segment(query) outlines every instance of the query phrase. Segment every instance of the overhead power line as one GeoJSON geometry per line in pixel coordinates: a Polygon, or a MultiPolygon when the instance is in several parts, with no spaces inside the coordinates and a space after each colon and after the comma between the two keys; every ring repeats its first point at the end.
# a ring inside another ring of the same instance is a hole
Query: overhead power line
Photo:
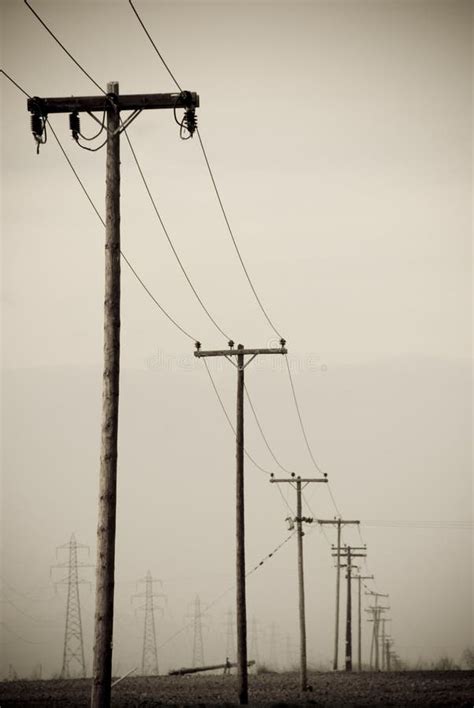
{"type": "Polygon", "coordinates": [[[142,169],[130,139],[125,129],[125,136],[131,151],[134,160],[151,203],[171,249],[187,282],[201,307],[209,319],[219,332],[228,340],[230,339],[229,335],[225,333],[223,329],[218,325],[201,298],[189,276],[175,247],[163,220],[142,169]]]}
{"type": "Polygon", "coordinates": [[[158,56],[159,56],[164,66],[175,84],[180,92],[183,90],[174,75],[171,71],[157,47],[148,31],[135,7],[134,6],[132,0],[129,0],[129,3],[139,22],[158,56]]]}
{"type": "Polygon", "coordinates": [[[247,399],[253,414],[259,431],[264,442],[270,454],[275,462],[281,470],[289,474],[292,472],[286,468],[280,463],[269,444],[264,432],[249,394],[247,385],[245,383],[244,388],[247,399]]]}
{"type": "MultiPolygon", "coordinates": [[[[284,546],[292,539],[296,531],[294,531],[287,537],[258,563],[250,570],[246,574],[246,578],[253,574],[258,570],[284,546]]],[[[202,614],[207,612],[232,590],[235,588],[235,582],[202,609],[202,614]]],[[[194,619],[183,626],[159,645],[158,650],[181,634],[183,632],[194,624],[194,619]]]]}
{"type": "MultiPolygon", "coordinates": [[[[221,408],[230,427],[235,437],[236,435],[236,430],[226,409],[221,396],[220,395],[206,360],[205,357],[203,360],[208,376],[221,408]]],[[[271,473],[260,465],[250,454],[244,446],[244,453],[249,460],[253,463],[255,467],[268,476],[271,476],[271,473]]],[[[294,515],[293,510],[283,493],[279,484],[277,486],[281,497],[284,503],[287,507],[293,517],[294,515]]]]}
{"type": "MultiPolygon", "coordinates": [[[[269,325],[278,337],[282,339],[282,336],[270,318],[259,296],[251,278],[242,256],[234,234],[219,191],[199,129],[196,129],[199,142],[212,183],[222,214],[235,249],[244,272],[250,287],[261,310],[269,325]]],[[[131,0],[128,1],[141,26],[145,32],[157,55],[180,90],[179,84],[175,78],[157,47],[139,14],[131,0]]]]}
{"type": "Polygon", "coordinates": [[[47,25],[33,8],[28,2],[27,0],[24,0],[24,2],[29,9],[37,19],[44,28],[61,48],[94,85],[98,88],[101,93],[106,94],[104,90],[74,57],[66,48],[47,25]]]}

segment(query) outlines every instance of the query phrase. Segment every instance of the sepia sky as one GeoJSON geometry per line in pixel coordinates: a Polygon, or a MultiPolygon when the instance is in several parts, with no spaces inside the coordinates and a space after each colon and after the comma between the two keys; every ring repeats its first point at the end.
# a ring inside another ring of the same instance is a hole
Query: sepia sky
{"type": "MultiPolygon", "coordinates": [[[[447,653],[456,660],[472,642],[472,440],[471,325],[472,4],[466,0],[342,0],[302,2],[135,2],[142,19],[182,87],[200,94],[199,128],[230,223],[255,288],[277,330],[287,339],[289,363],[311,450],[331,485],[309,484],[304,493],[307,517],[361,519],[361,528],[344,530],[344,543],[367,546],[366,587],[389,595],[390,632],[402,661],[434,661],[447,653]]],[[[40,663],[45,677],[61,671],[67,587],[53,584],[66,577],[67,550],[56,550],[74,535],[81,544],[80,563],[95,564],[100,431],[103,324],[103,229],[51,133],[37,156],[24,96],[1,74],[2,285],[1,677],[12,667],[21,675],[30,675],[40,663]]],[[[227,342],[204,314],[179,268],[147,196],[125,138],[121,140],[122,249],[157,300],[193,338],[187,338],[166,319],[123,263],[114,672],[123,673],[140,664],[143,638],[143,582],[148,569],[156,580],[155,590],[168,596],[156,618],[161,672],[192,662],[192,615],[196,593],[209,611],[203,623],[205,660],[212,664],[226,658],[227,614],[235,606],[235,441],[202,363],[194,358],[194,337],[207,349],[223,349],[227,342]]],[[[248,347],[278,346],[278,338],[261,312],[244,275],[216,199],[197,138],[182,142],[171,111],[144,111],[127,131],[169,234],[202,300],[225,333],[248,347]]],[[[125,0],[32,0],[32,5],[77,60],[105,90],[108,81],[119,81],[121,94],[171,92],[177,90],[125,0]]],[[[56,44],[22,2],[0,0],[2,68],[32,96],[96,95],[98,90],[56,44]]],[[[259,657],[281,667],[298,661],[296,541],[293,537],[247,579],[248,619],[257,621],[259,657]]],[[[260,357],[245,370],[248,391],[269,444],[281,465],[306,477],[318,477],[303,439],[283,357],[260,357]]],[[[335,572],[330,548],[335,530],[306,527],[305,558],[309,663],[329,667],[333,650],[335,572]]],[[[289,536],[285,520],[296,497],[289,485],[270,485],[268,475],[246,460],[247,570],[251,570],[289,536]]],[[[70,137],[67,115],[53,116],[50,122],[100,213],[104,215],[105,153],[81,151],[70,137]]],[[[91,670],[94,600],[94,567],[83,567],[81,597],[87,665],[91,670]]],[[[221,358],[208,364],[230,417],[235,418],[236,370],[221,358]]],[[[260,466],[278,476],[283,474],[271,456],[246,405],[246,449],[260,466]]],[[[363,617],[363,653],[368,660],[371,627],[363,617]]],[[[98,124],[82,115],[82,133],[94,135],[98,124]]]]}

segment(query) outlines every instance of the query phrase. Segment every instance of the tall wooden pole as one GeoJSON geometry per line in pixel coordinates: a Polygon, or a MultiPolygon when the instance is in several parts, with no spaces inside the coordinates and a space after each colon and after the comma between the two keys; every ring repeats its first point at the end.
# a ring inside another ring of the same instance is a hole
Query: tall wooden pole
{"type": "Polygon", "coordinates": [[[297,476],[296,480],[297,502],[296,520],[297,528],[298,567],[299,601],[300,644],[300,683],[301,691],[306,691],[308,686],[307,677],[306,637],[305,608],[304,579],[303,554],[302,506],[301,485],[301,478],[297,476]]]}
{"type": "Polygon", "coordinates": [[[338,643],[339,637],[340,593],[340,561],[341,539],[341,519],[337,518],[337,558],[336,581],[336,600],[335,623],[335,644],[334,651],[333,670],[337,671],[338,665],[338,643]]]}
{"type": "MultiPolygon", "coordinates": [[[[111,102],[107,110],[106,203],[104,330],[104,354],[102,412],[102,426],[97,544],[95,634],[91,708],[109,708],[111,694],[112,638],[113,625],[116,512],[117,451],[119,395],[120,348],[120,145],[118,129],[120,121],[119,109],[111,102]]],[[[119,87],[117,81],[107,84],[107,93],[118,95],[119,87]]]]}
{"type": "Polygon", "coordinates": [[[361,656],[361,595],[361,584],[362,578],[359,574],[358,579],[358,669],[359,673],[362,669],[361,656]]]}
{"type": "MultiPolygon", "coordinates": [[[[245,365],[243,353],[239,352],[237,356],[237,368],[238,372],[237,393],[236,457],[236,566],[237,588],[237,654],[239,694],[239,704],[248,704],[247,640],[246,607],[245,551],[244,487],[244,369],[245,365]]],[[[238,349],[244,349],[240,344],[238,349]]]]}
{"type": "Polygon", "coordinates": [[[352,604],[351,589],[352,585],[351,574],[351,549],[349,545],[347,548],[347,604],[346,619],[346,640],[345,663],[345,671],[352,671],[352,604]]]}

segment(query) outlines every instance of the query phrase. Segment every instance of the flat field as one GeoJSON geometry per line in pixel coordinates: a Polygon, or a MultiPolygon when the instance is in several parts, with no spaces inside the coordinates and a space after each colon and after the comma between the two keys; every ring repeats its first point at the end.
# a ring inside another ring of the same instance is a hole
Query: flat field
{"type": "MultiPolygon", "coordinates": [[[[249,676],[249,704],[288,706],[302,704],[327,706],[474,706],[474,671],[421,671],[421,672],[359,673],[309,673],[308,679],[313,689],[300,695],[298,673],[270,673],[249,676]]],[[[164,705],[238,705],[237,680],[235,676],[206,676],[201,674],[185,677],[166,676],[152,677],[127,677],[112,689],[112,706],[117,708],[134,707],[148,707],[164,705]]],[[[14,681],[0,683],[0,708],[6,708],[12,706],[25,708],[42,706],[51,708],[89,706],[91,679],[72,679],[70,680],[14,681]]]]}

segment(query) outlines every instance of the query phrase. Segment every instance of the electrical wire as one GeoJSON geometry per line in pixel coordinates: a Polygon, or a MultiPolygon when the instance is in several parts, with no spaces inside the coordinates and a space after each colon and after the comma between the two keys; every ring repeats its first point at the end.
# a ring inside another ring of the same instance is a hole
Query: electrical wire
{"type": "Polygon", "coordinates": [[[274,461],[282,471],[291,474],[291,472],[280,463],[269,444],[262,427],[251,399],[249,394],[248,389],[246,384],[244,384],[244,388],[247,399],[255,419],[258,428],[265,444],[274,461]]]}
{"type": "Polygon", "coordinates": [[[79,147],[84,150],[91,152],[96,152],[100,150],[105,146],[107,145],[108,139],[104,141],[98,146],[94,148],[91,148],[85,145],[83,145],[77,140],[75,141],[78,146],[79,147]]]}
{"type": "Polygon", "coordinates": [[[205,148],[201,136],[200,130],[197,127],[196,131],[201,148],[216,196],[225,222],[241,265],[250,287],[261,310],[268,323],[276,335],[281,339],[282,336],[272,321],[263,305],[250,276],[242,256],[232,229],[225,209],[222,200],[205,148]]]}
{"type": "MultiPolygon", "coordinates": [[[[88,141],[92,141],[98,138],[102,133],[105,129],[105,119],[106,113],[104,110],[102,119],[100,122],[100,128],[96,135],[89,137],[85,136],[82,132],[79,132],[80,137],[84,140],[88,141]]],[[[88,112],[88,113],[95,121],[95,118],[92,113],[88,112]]]]}
{"type": "Polygon", "coordinates": [[[66,48],[46,24],[38,14],[29,3],[28,0],[24,0],[24,2],[29,9],[37,19],[43,27],[50,35],[54,40],[69,57],[76,65],[103,94],[106,95],[106,92],[102,88],[92,77],[81,65],[66,48]]]}
{"type": "Polygon", "coordinates": [[[132,0],[129,0],[129,3],[139,22],[152,45],[167,71],[180,92],[182,92],[182,88],[171,71],[157,47],[152,38],[141,19],[141,18],[134,6],[132,0]]]}
{"type": "MultiPolygon", "coordinates": [[[[203,358],[203,362],[215,393],[221,408],[234,435],[236,438],[236,430],[228,414],[224,404],[218,390],[205,358],[203,358]]],[[[256,462],[253,457],[249,453],[244,446],[244,453],[246,456],[257,468],[268,476],[271,476],[271,473],[256,462]]]]}
{"type": "Polygon", "coordinates": [[[136,165],[156,215],[167,239],[170,247],[176,259],[187,282],[203,310],[209,319],[220,333],[228,340],[231,338],[227,335],[212,316],[199,295],[188,274],[178,254],[171,238],[162,218],[145,177],[126,129],[124,133],[136,165]]]}
{"type": "Polygon", "coordinates": [[[28,98],[32,98],[12,77],[2,68],[1,67],[0,71],[10,82],[18,88],[20,92],[21,92],[28,98]]]}
{"type": "Polygon", "coordinates": [[[417,529],[431,529],[442,530],[446,529],[453,530],[466,530],[470,531],[474,528],[471,522],[436,521],[435,521],[375,521],[365,521],[363,522],[366,527],[380,528],[417,529]]]}
{"type": "MultiPolygon", "coordinates": [[[[199,142],[214,190],[225,222],[243,270],[251,289],[260,308],[267,321],[277,336],[281,339],[283,337],[273,323],[264,307],[248,272],[232,229],[225,209],[222,200],[201,136],[199,129],[196,130],[199,142]]],[[[180,90],[181,88],[158,49],[131,0],[128,0],[139,22],[146,34],[159,58],[180,90]]]]}
{"type": "Polygon", "coordinates": [[[285,355],[285,361],[290,383],[291,389],[296,410],[301,430],[306,446],[307,450],[315,468],[320,474],[323,474],[318,464],[315,459],[310,446],[306,432],[297,398],[294,384],[289,364],[287,355],[285,355]]]}
{"type": "MultiPolygon", "coordinates": [[[[145,283],[131,262],[122,250],[120,252],[122,258],[136,279],[153,302],[159,309],[164,316],[183,334],[189,339],[194,342],[197,338],[192,335],[171,316],[159,302],[145,283]]],[[[98,210],[74,167],[69,157],[63,147],[49,121],[48,121],[52,132],[65,158],[74,174],[84,193],[100,221],[105,229],[105,222],[98,210]]]]}
{"type": "Polygon", "coordinates": [[[1,621],[0,620],[0,625],[13,635],[18,639],[25,643],[31,644],[34,645],[45,644],[48,642],[45,640],[40,642],[28,640],[18,634],[8,626],[5,622],[1,621]]]}
{"type": "MultiPolygon", "coordinates": [[[[256,572],[265,562],[271,558],[297,533],[294,531],[271,552],[264,557],[258,564],[245,574],[246,578],[256,572]]],[[[236,587],[234,583],[230,586],[201,610],[201,614],[205,614],[207,612],[232,590],[236,587]]],[[[194,625],[194,620],[192,620],[186,624],[170,636],[157,647],[160,649],[178,636],[183,632],[194,625]]]]}

